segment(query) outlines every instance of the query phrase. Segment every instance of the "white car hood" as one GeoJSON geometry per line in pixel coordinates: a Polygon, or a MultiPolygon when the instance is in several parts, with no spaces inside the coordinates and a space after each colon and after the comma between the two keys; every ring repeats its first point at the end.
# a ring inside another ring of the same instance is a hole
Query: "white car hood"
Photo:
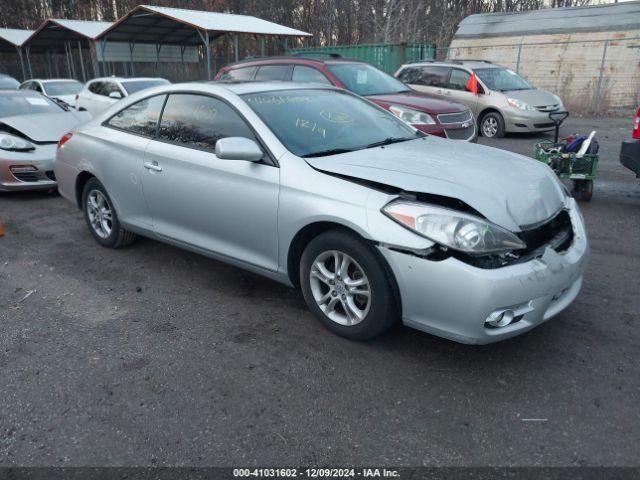
{"type": "Polygon", "coordinates": [[[366,180],[395,187],[408,192],[434,194],[458,199],[471,206],[491,221],[514,232],[549,219],[563,207],[566,195],[559,181],[549,167],[533,159],[494,148],[473,144],[430,137],[364,150],[329,156],[304,159],[317,170],[366,180]]]}
{"type": "Polygon", "coordinates": [[[89,120],[90,116],[75,111],[63,112],[62,109],[60,113],[53,113],[25,115],[0,118],[0,125],[4,124],[20,132],[32,140],[38,142],[57,142],[63,135],[67,133],[80,123],[89,120]]]}

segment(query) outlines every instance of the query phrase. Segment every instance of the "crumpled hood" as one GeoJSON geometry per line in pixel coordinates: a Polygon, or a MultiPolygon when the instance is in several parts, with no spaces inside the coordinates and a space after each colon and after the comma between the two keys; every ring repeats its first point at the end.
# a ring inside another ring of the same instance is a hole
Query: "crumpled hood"
{"type": "Polygon", "coordinates": [[[61,111],[61,113],[53,113],[24,115],[0,118],[0,129],[3,123],[20,132],[32,140],[38,142],[57,142],[63,135],[67,133],[80,123],[89,120],[91,116],[81,115],[73,111],[65,112],[61,111]]]}
{"type": "Polygon", "coordinates": [[[536,89],[530,89],[528,90],[521,90],[507,91],[501,92],[507,97],[523,101],[530,105],[535,107],[542,106],[553,105],[558,104],[558,101],[553,94],[544,90],[536,89]]]}
{"type": "Polygon", "coordinates": [[[550,168],[533,159],[490,147],[448,140],[432,136],[387,146],[330,156],[305,159],[309,164],[318,170],[366,180],[388,185],[410,192],[433,194],[459,199],[475,209],[491,221],[511,231],[516,232],[527,226],[547,220],[563,206],[566,194],[550,168]]]}

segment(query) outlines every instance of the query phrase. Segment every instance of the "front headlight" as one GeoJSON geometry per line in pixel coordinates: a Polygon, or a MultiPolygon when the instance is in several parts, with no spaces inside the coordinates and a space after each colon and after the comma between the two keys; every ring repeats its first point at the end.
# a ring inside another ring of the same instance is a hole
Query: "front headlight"
{"type": "Polygon", "coordinates": [[[474,255],[505,252],[526,248],[526,244],[514,234],[484,219],[450,209],[420,203],[401,200],[396,200],[383,207],[382,212],[401,225],[439,244],[465,253],[474,255]]]}
{"type": "Polygon", "coordinates": [[[26,151],[35,149],[34,145],[28,141],[22,138],[12,135],[4,133],[0,133],[0,149],[14,151],[26,151]]]}
{"type": "Polygon", "coordinates": [[[525,102],[524,102],[520,100],[512,98],[507,98],[507,102],[511,107],[518,108],[518,109],[532,111],[536,109],[525,102]]]}
{"type": "Polygon", "coordinates": [[[394,105],[389,108],[391,112],[402,120],[411,125],[433,125],[436,123],[432,117],[429,114],[405,107],[401,106],[394,105]]]}

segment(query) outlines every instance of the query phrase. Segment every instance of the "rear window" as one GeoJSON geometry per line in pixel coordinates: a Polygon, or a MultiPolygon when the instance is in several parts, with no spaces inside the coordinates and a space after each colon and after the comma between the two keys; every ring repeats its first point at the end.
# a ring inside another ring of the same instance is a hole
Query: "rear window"
{"type": "Polygon", "coordinates": [[[146,80],[126,81],[120,82],[126,91],[129,95],[145,89],[163,85],[166,85],[170,83],[167,79],[155,79],[153,80],[146,80]]]}
{"type": "Polygon", "coordinates": [[[51,82],[47,82],[44,84],[47,95],[53,96],[62,95],[73,95],[79,93],[84,86],[79,82],[67,81],[53,81],[51,82]]]}
{"type": "Polygon", "coordinates": [[[267,80],[284,81],[289,80],[290,70],[290,65],[265,65],[258,68],[258,71],[255,77],[255,80],[267,80]]]}
{"type": "Polygon", "coordinates": [[[0,95],[0,117],[9,117],[13,116],[52,113],[60,113],[65,111],[54,102],[43,96],[37,94],[23,95],[21,94],[13,96],[5,95],[0,95]]]}
{"type": "Polygon", "coordinates": [[[230,70],[222,74],[220,78],[222,80],[249,80],[253,77],[256,67],[244,67],[230,70]]]}

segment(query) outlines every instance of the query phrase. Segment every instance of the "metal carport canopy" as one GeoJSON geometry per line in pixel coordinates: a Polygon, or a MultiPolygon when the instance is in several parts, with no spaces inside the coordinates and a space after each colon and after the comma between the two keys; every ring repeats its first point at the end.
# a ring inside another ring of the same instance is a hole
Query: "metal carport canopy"
{"type": "Polygon", "coordinates": [[[247,34],[267,36],[312,36],[311,34],[251,16],[144,5],[139,5],[99,35],[96,40],[114,42],[145,43],[158,45],[167,44],[187,46],[204,44],[207,52],[207,74],[210,79],[210,41],[225,34],[247,34]]]}
{"type": "Polygon", "coordinates": [[[78,41],[86,40],[91,41],[113,24],[113,22],[91,21],[56,19],[46,19],[23,44],[32,52],[40,52],[50,50],[61,50],[65,42],[78,41]]]}
{"type": "Polygon", "coordinates": [[[26,39],[33,33],[33,30],[9,29],[0,29],[0,53],[15,53],[17,48],[21,48],[26,39]]]}

